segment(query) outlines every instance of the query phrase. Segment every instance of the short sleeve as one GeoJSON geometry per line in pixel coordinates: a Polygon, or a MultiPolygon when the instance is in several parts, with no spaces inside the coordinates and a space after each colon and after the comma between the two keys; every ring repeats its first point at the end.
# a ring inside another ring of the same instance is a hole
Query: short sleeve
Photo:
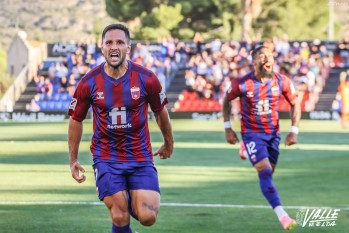
{"type": "Polygon", "coordinates": [[[157,77],[152,73],[151,74],[151,75],[147,77],[146,82],[146,86],[145,84],[147,94],[146,99],[150,106],[152,111],[155,112],[160,112],[163,108],[168,102],[165,92],[160,83],[157,77]]]}
{"type": "Polygon", "coordinates": [[[86,82],[82,79],[79,83],[76,89],[72,99],[69,107],[68,114],[69,115],[75,120],[80,122],[84,120],[86,117],[89,108],[91,103],[90,92],[90,90],[87,82],[86,82]]]}
{"type": "Polygon", "coordinates": [[[239,87],[239,84],[238,79],[234,78],[233,80],[232,78],[231,84],[227,91],[226,92],[226,96],[228,100],[232,100],[236,98],[241,96],[241,91],[239,87]]]}
{"type": "Polygon", "coordinates": [[[294,86],[289,78],[285,76],[282,76],[282,93],[285,98],[289,103],[293,102],[294,99],[296,99],[296,91],[294,87],[294,86]]]}

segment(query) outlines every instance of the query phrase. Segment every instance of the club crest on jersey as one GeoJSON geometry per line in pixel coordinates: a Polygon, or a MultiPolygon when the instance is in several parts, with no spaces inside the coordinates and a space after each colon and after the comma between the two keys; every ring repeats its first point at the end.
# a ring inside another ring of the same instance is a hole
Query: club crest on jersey
{"type": "Polygon", "coordinates": [[[140,98],[140,88],[138,87],[133,87],[129,90],[131,91],[131,95],[132,99],[136,100],[140,98]]]}
{"type": "Polygon", "coordinates": [[[275,86],[271,88],[272,94],[274,96],[278,96],[279,94],[279,87],[277,86],[275,86]]]}
{"type": "Polygon", "coordinates": [[[251,157],[251,160],[254,162],[258,161],[257,160],[256,155],[253,154],[251,157]]]}
{"type": "Polygon", "coordinates": [[[69,109],[74,110],[75,110],[77,103],[77,99],[76,98],[72,98],[71,102],[70,103],[69,109]]]}

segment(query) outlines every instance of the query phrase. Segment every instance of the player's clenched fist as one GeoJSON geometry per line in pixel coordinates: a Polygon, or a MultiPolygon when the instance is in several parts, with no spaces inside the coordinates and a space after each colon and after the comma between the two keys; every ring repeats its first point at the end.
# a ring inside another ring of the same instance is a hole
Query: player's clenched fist
{"type": "Polygon", "coordinates": [[[239,142],[239,140],[235,132],[235,131],[230,128],[226,128],[225,131],[225,133],[226,141],[231,144],[237,144],[235,143],[239,142]]]}
{"type": "Polygon", "coordinates": [[[299,136],[295,133],[289,132],[285,139],[285,145],[288,146],[292,145],[297,143],[297,136],[299,136]]]}

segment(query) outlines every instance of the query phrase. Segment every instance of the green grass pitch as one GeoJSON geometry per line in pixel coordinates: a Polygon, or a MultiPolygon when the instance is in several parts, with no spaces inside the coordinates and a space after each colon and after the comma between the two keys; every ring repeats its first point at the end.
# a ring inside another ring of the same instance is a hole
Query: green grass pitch
{"type": "MultiPolygon", "coordinates": [[[[152,227],[144,227],[132,220],[131,225],[134,232],[143,233],[206,233],[259,232],[263,233],[284,232],[272,210],[267,207],[267,203],[260,192],[256,173],[248,161],[239,160],[238,146],[225,143],[222,122],[213,121],[172,120],[175,140],[175,150],[171,159],[167,160],[154,159],[158,169],[162,194],[162,204],[157,223],[152,227]]],[[[84,184],[77,184],[71,177],[68,161],[67,142],[67,121],[59,123],[39,122],[32,123],[0,122],[0,233],[86,233],[111,233],[111,222],[106,207],[99,202],[95,192],[89,147],[92,130],[91,121],[86,121],[84,125],[84,134],[80,148],[80,161],[86,170],[87,180],[84,184]]],[[[299,144],[286,148],[282,143],[280,147],[281,155],[274,177],[274,181],[284,206],[291,216],[295,217],[300,206],[341,208],[335,227],[297,227],[293,232],[328,232],[349,233],[349,130],[342,130],[338,122],[330,121],[311,121],[303,120],[300,127],[299,144]]],[[[153,151],[161,144],[162,138],[155,122],[151,120],[150,125],[153,151]]],[[[284,133],[289,129],[290,120],[281,120],[281,128],[284,133]]],[[[239,124],[234,122],[233,127],[239,129],[239,124]]]]}

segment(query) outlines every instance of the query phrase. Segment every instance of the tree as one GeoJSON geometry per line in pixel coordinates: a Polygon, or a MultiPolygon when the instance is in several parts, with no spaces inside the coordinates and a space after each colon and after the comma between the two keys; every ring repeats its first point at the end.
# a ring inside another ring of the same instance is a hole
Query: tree
{"type": "Polygon", "coordinates": [[[181,14],[181,9],[182,7],[179,3],[174,6],[168,6],[162,4],[157,7],[153,8],[152,12],[150,13],[143,12],[141,16],[141,22],[144,27],[140,27],[136,33],[136,39],[157,39],[165,37],[171,35],[171,30],[177,27],[179,22],[184,18],[181,14]]]}
{"type": "Polygon", "coordinates": [[[285,33],[288,34],[291,40],[300,40],[316,38],[323,39],[327,39],[328,13],[327,0],[320,0],[315,2],[311,1],[296,0],[292,1],[282,0],[264,0],[261,15],[253,21],[253,27],[255,31],[261,33],[262,38],[266,39],[275,36],[280,36],[285,33]]]}
{"type": "Polygon", "coordinates": [[[242,24],[241,39],[244,41],[248,40],[250,32],[252,28],[252,20],[257,18],[259,15],[261,11],[262,7],[262,0],[241,0],[241,26],[242,24]]]}
{"type": "Polygon", "coordinates": [[[182,12],[184,19],[179,26],[180,30],[184,30],[185,28],[193,30],[193,32],[201,32],[205,39],[209,39],[217,37],[224,39],[234,39],[234,34],[240,27],[240,21],[239,17],[240,13],[240,0],[215,0],[197,1],[177,0],[173,0],[169,3],[178,3],[182,5],[182,12]]]}
{"type": "Polygon", "coordinates": [[[314,38],[325,39],[327,35],[328,15],[328,11],[327,0],[321,0],[317,1],[313,0],[294,0],[290,1],[286,0],[207,0],[203,1],[171,0],[106,0],[107,10],[108,14],[117,20],[130,23],[130,21],[140,22],[136,26],[136,37],[140,39],[155,39],[156,35],[161,36],[169,33],[180,38],[189,39],[196,32],[200,32],[206,40],[217,37],[228,40],[235,39],[235,40],[246,39],[242,37],[247,35],[259,39],[266,39],[275,36],[280,36],[285,33],[289,34],[289,39],[309,39],[314,38]],[[178,3],[180,6],[180,12],[172,9],[177,9],[178,3]]]}
{"type": "Polygon", "coordinates": [[[132,20],[137,17],[141,15],[144,12],[149,13],[154,9],[152,8],[157,7],[162,3],[166,4],[167,1],[155,0],[144,0],[140,1],[136,0],[105,0],[106,4],[106,10],[109,15],[110,16],[120,21],[127,21],[132,20]]]}

